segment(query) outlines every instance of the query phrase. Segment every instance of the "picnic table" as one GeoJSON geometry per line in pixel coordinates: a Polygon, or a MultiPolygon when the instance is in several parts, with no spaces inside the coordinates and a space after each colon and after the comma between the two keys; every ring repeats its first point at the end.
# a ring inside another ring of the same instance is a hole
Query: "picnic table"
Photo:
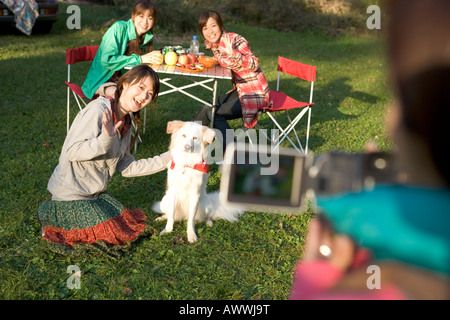
{"type": "MultiPolygon", "coordinates": [[[[168,90],[160,91],[158,96],[161,96],[177,92],[183,94],[212,108],[212,115],[211,127],[213,127],[213,122],[217,96],[217,90],[218,80],[223,79],[232,80],[232,74],[230,69],[224,68],[217,64],[214,65],[210,68],[205,68],[202,70],[192,70],[178,67],[175,65],[171,66],[164,64],[159,65],[151,65],[152,69],[156,71],[158,74],[173,75],[187,80],[188,84],[184,84],[180,86],[177,86],[172,83],[173,78],[169,77],[160,79],[160,83],[168,87],[168,90]],[[205,101],[197,96],[186,91],[185,90],[193,87],[201,87],[212,92],[212,102],[205,101]],[[206,85],[212,83],[212,85],[206,85]]],[[[146,110],[144,113],[144,126],[143,130],[145,133],[146,114],[146,110]]],[[[125,68],[129,69],[132,67],[127,67],[125,68]]]]}

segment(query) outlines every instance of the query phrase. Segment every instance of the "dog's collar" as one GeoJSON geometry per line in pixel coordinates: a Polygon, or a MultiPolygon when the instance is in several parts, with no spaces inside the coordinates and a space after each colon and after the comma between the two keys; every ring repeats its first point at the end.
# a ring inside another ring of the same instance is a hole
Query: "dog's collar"
{"type": "MultiPolygon", "coordinates": [[[[185,167],[188,167],[201,172],[208,174],[209,172],[209,164],[204,160],[200,164],[196,164],[193,166],[185,165],[185,167]]],[[[175,167],[175,162],[172,159],[171,163],[170,168],[171,169],[173,170],[175,167]]]]}

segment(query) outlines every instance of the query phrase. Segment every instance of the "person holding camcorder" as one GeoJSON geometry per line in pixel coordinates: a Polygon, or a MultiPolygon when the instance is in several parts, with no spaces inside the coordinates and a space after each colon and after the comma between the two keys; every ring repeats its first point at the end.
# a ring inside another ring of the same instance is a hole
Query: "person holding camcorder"
{"type": "Polygon", "coordinates": [[[446,155],[449,145],[447,123],[450,116],[450,37],[447,32],[450,28],[450,3],[445,0],[422,1],[418,0],[400,0],[386,3],[390,16],[388,39],[393,89],[397,104],[392,108],[389,128],[397,148],[398,160],[406,173],[407,181],[401,184],[377,185],[370,191],[353,192],[317,198],[317,204],[321,212],[319,218],[311,220],[304,254],[295,271],[290,299],[450,299],[450,169],[446,155]]]}

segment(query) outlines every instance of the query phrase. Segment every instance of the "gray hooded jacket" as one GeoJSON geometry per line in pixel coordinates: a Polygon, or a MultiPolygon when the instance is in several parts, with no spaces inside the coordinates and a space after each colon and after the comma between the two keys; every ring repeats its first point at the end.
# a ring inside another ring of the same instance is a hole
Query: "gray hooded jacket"
{"type": "Polygon", "coordinates": [[[115,171],[119,171],[124,177],[134,177],[148,175],[161,171],[167,168],[170,161],[170,151],[151,158],[137,160],[130,154],[131,128],[122,136],[118,133],[112,137],[102,133],[102,120],[105,109],[111,107],[109,99],[100,97],[89,103],[76,117],[70,129],[63,145],[58,165],[55,169],[48,183],[48,189],[52,195],[52,200],[64,201],[71,200],[95,200],[100,193],[104,192],[115,171]]]}

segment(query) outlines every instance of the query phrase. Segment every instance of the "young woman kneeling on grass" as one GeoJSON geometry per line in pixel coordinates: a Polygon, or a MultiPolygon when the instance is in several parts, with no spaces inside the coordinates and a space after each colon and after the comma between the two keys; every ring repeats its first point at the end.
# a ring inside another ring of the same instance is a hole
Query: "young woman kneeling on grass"
{"type": "Polygon", "coordinates": [[[129,210],[113,197],[106,192],[107,185],[115,171],[119,171],[124,177],[132,177],[148,175],[161,171],[166,168],[170,160],[170,152],[152,158],[137,160],[130,154],[131,126],[130,112],[136,114],[152,101],[155,105],[159,90],[159,79],[156,73],[147,65],[142,64],[135,67],[122,76],[118,83],[114,99],[107,97],[100,97],[90,103],[77,115],[65,140],[58,164],[48,183],[48,189],[52,195],[51,200],[47,200],[39,207],[38,217],[43,229],[43,238],[53,244],[60,244],[64,246],[52,245],[55,247],[71,249],[76,245],[75,249],[80,248],[79,244],[97,244],[107,248],[111,245],[120,245],[135,240],[144,230],[145,214],[139,209],[129,210]]]}

